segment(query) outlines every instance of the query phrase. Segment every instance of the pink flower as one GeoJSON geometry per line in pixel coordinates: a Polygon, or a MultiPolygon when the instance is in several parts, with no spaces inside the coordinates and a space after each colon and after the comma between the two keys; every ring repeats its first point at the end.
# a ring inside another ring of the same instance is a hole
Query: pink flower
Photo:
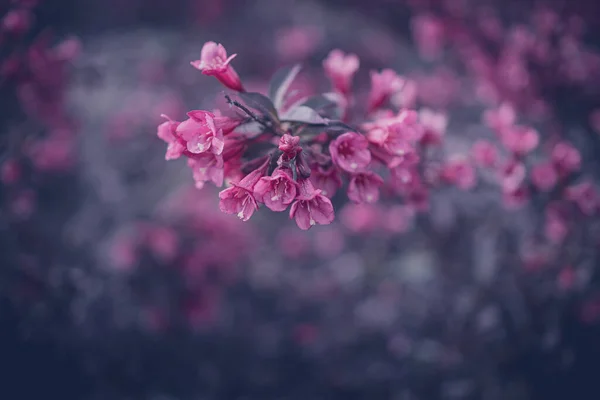
{"type": "Polygon", "coordinates": [[[413,187],[418,186],[422,184],[421,179],[418,172],[416,168],[410,167],[398,166],[390,170],[392,179],[392,183],[395,188],[401,193],[406,193],[411,191],[413,187]]]}
{"type": "Polygon", "coordinates": [[[448,121],[447,116],[442,113],[437,113],[429,109],[422,109],[419,114],[419,119],[420,123],[423,128],[423,134],[420,140],[421,143],[425,145],[437,145],[441,144],[444,135],[447,127],[448,121]]]}
{"type": "Polygon", "coordinates": [[[421,183],[412,186],[410,190],[405,194],[405,198],[407,202],[415,211],[424,212],[429,211],[429,190],[421,183]]]}
{"type": "Polygon", "coordinates": [[[523,156],[534,150],[539,145],[539,135],[535,129],[523,126],[515,126],[505,130],[505,131],[501,133],[501,139],[504,146],[510,151],[516,155],[523,156]]]}
{"type": "Polygon", "coordinates": [[[589,182],[583,182],[578,184],[571,186],[566,189],[565,195],[568,200],[573,201],[584,214],[589,216],[595,213],[600,205],[600,196],[594,185],[589,182]]]}
{"type": "Polygon", "coordinates": [[[368,148],[368,140],[363,136],[354,132],[346,132],[331,142],[329,146],[329,151],[333,162],[342,169],[348,172],[356,172],[365,168],[368,166],[371,160],[371,154],[368,148]]]}
{"type": "Polygon", "coordinates": [[[556,205],[549,205],[546,211],[546,216],[544,228],[544,232],[546,236],[551,242],[555,244],[559,244],[563,242],[568,233],[568,229],[565,216],[563,211],[556,205]]]}
{"type": "Polygon", "coordinates": [[[254,187],[254,195],[257,201],[264,203],[267,207],[273,211],[284,211],[290,203],[296,198],[297,190],[297,184],[293,180],[289,169],[285,168],[277,168],[272,175],[263,177],[258,181],[254,187]]]}
{"type": "Polygon", "coordinates": [[[224,164],[222,155],[216,155],[213,153],[202,153],[188,159],[188,165],[192,170],[196,188],[201,189],[204,187],[205,182],[211,181],[218,187],[222,186],[224,178],[224,164]]]}
{"type": "Polygon", "coordinates": [[[166,227],[155,226],[146,227],[144,234],[148,246],[156,256],[165,261],[173,260],[177,254],[178,246],[178,238],[174,230],[166,227]]]}
{"type": "Polygon", "coordinates": [[[557,175],[555,170],[552,164],[548,162],[544,162],[546,163],[541,163],[534,166],[531,171],[531,179],[536,188],[542,191],[547,191],[553,188],[557,181],[557,175]]]}
{"type": "Polygon", "coordinates": [[[334,210],[331,201],[326,197],[322,195],[320,190],[313,187],[309,180],[302,180],[300,183],[300,190],[298,195],[290,210],[290,218],[294,218],[299,228],[306,231],[316,224],[327,225],[333,221],[334,217],[334,210]]]}
{"type": "Polygon", "coordinates": [[[468,190],[475,186],[476,180],[476,175],[474,169],[467,159],[461,158],[455,158],[450,160],[445,164],[441,174],[442,178],[448,182],[464,190],[468,190]]]}
{"type": "Polygon", "coordinates": [[[320,166],[313,167],[310,178],[313,185],[317,188],[321,190],[322,194],[328,197],[332,197],[336,192],[342,185],[342,181],[339,173],[337,168],[333,165],[328,168],[320,166]]]}
{"type": "Polygon", "coordinates": [[[350,200],[359,203],[375,203],[379,198],[379,188],[384,182],[380,176],[370,171],[368,172],[359,173],[353,175],[350,181],[347,193],[350,200]]]}
{"type": "Polygon", "coordinates": [[[387,128],[399,123],[403,123],[409,125],[414,125],[418,123],[419,119],[419,115],[416,111],[408,109],[402,109],[396,114],[391,110],[387,109],[383,109],[373,114],[374,119],[363,124],[362,128],[367,131],[377,128],[387,128]]]}
{"type": "Polygon", "coordinates": [[[198,118],[190,118],[180,123],[177,129],[177,133],[182,140],[186,143],[187,150],[191,153],[196,154],[204,153],[209,151],[217,155],[222,154],[224,146],[223,131],[215,126],[214,120],[211,113],[206,112],[204,115],[197,113],[198,118]]]}
{"type": "Polygon", "coordinates": [[[29,152],[31,158],[34,166],[41,170],[53,171],[67,170],[73,166],[76,150],[74,147],[74,142],[71,137],[62,135],[61,133],[55,132],[44,138],[32,143],[29,152]]]}
{"type": "Polygon", "coordinates": [[[32,16],[28,10],[22,9],[13,9],[6,14],[2,20],[0,27],[7,32],[13,34],[18,35],[27,32],[31,25],[32,20],[32,16]]]}
{"type": "Polygon", "coordinates": [[[167,151],[166,150],[165,160],[170,160],[179,158],[183,153],[185,149],[184,145],[178,137],[176,130],[180,122],[170,120],[167,116],[163,115],[164,118],[168,119],[168,120],[159,125],[157,132],[157,136],[168,144],[167,151]]]}
{"type": "Polygon", "coordinates": [[[510,127],[515,123],[516,119],[516,114],[514,109],[511,105],[507,103],[502,103],[498,109],[488,110],[484,112],[483,117],[484,123],[489,127],[497,132],[501,132],[510,127]]]}
{"type": "Polygon", "coordinates": [[[223,135],[227,135],[237,128],[243,121],[242,119],[233,118],[226,116],[221,116],[218,110],[215,110],[213,113],[202,110],[192,110],[187,113],[188,117],[192,118],[201,123],[206,124],[207,122],[207,118],[210,117],[214,124],[216,129],[219,129],[223,131],[223,135]]]}
{"type": "Polygon", "coordinates": [[[417,99],[419,92],[418,87],[416,82],[412,80],[406,80],[402,88],[402,89],[391,95],[390,102],[395,106],[399,108],[414,108],[416,104],[417,99]]]}
{"type": "Polygon", "coordinates": [[[344,54],[341,50],[335,49],[330,52],[327,58],[323,61],[323,65],[326,75],[333,82],[334,89],[345,96],[348,96],[350,92],[352,79],[359,67],[359,58],[354,54],[344,54]]]}
{"type": "Polygon", "coordinates": [[[510,193],[514,191],[522,185],[525,179],[526,175],[526,170],[524,165],[517,161],[513,160],[506,163],[500,172],[501,176],[501,185],[504,192],[510,193]]]}
{"type": "Polygon", "coordinates": [[[415,149],[409,140],[405,139],[403,126],[399,125],[398,126],[388,127],[380,127],[370,130],[367,134],[368,141],[378,146],[373,149],[373,155],[388,165],[395,163],[397,164],[406,157],[416,153],[415,149]]]}
{"type": "Polygon", "coordinates": [[[280,138],[278,148],[287,155],[289,159],[293,158],[301,151],[301,147],[299,146],[300,138],[299,136],[293,136],[286,133],[280,138]]]}
{"type": "Polygon", "coordinates": [[[477,140],[472,147],[471,151],[473,159],[478,166],[483,167],[493,167],[497,164],[498,154],[495,145],[488,141],[482,140],[477,140]]]}
{"type": "Polygon", "coordinates": [[[238,183],[220,192],[219,195],[220,201],[219,206],[221,211],[228,214],[235,214],[243,221],[247,221],[259,207],[253,193],[254,187],[263,176],[268,165],[268,160],[262,166],[251,172],[238,183]]]}
{"type": "Polygon", "coordinates": [[[418,114],[413,111],[404,110],[388,122],[377,125],[368,131],[367,137],[370,142],[380,147],[393,156],[403,157],[415,152],[412,145],[422,138],[423,131],[422,126],[417,122],[418,114]]]}
{"type": "Polygon", "coordinates": [[[397,93],[401,91],[405,83],[404,79],[391,69],[385,69],[381,72],[371,71],[371,90],[369,94],[368,105],[368,111],[371,113],[380,107],[393,96],[397,93]]]}
{"type": "Polygon", "coordinates": [[[569,143],[565,142],[559,142],[554,147],[551,154],[551,160],[559,175],[560,176],[565,176],[580,169],[581,165],[581,157],[579,151],[569,143]]]}
{"type": "Polygon", "coordinates": [[[191,65],[198,69],[204,74],[210,76],[214,76],[225,86],[236,91],[245,91],[238,74],[230,64],[231,60],[238,54],[234,54],[228,57],[225,49],[222,45],[211,41],[212,42],[206,42],[202,48],[200,60],[192,61],[191,65]]]}
{"type": "Polygon", "coordinates": [[[443,49],[444,39],[444,28],[442,23],[438,18],[428,15],[419,15],[412,20],[412,33],[421,57],[428,60],[432,60],[438,57],[443,49]]]}
{"type": "Polygon", "coordinates": [[[529,190],[523,186],[519,186],[519,187],[507,189],[507,188],[503,189],[503,203],[507,209],[517,209],[522,207],[528,202],[530,195],[529,190]]]}

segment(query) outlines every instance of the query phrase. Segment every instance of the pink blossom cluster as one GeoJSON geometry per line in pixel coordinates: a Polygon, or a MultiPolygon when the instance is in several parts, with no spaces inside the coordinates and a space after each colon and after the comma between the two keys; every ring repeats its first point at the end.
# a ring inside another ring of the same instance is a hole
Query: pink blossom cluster
{"type": "Polygon", "coordinates": [[[346,182],[346,196],[354,203],[376,203],[382,190],[418,211],[427,211],[430,188],[444,184],[454,185],[466,190],[475,186],[476,176],[469,157],[453,156],[441,159],[435,167],[427,163],[429,150],[442,144],[448,120],[445,114],[427,109],[393,108],[392,100],[410,89],[406,80],[391,69],[370,72],[371,88],[361,112],[352,90],[352,81],[359,68],[359,58],[334,49],[323,62],[323,68],[333,87],[333,91],[289,101],[289,88],[301,69],[298,65],[275,73],[269,89],[269,97],[259,93],[245,91],[241,79],[231,64],[236,55],[229,56],[222,45],[210,41],[203,46],[200,60],[191,63],[204,74],[216,77],[226,88],[237,92],[237,99],[225,97],[236,113],[228,115],[221,111],[194,110],[187,113],[187,119],[180,122],[169,118],[158,127],[158,136],[168,144],[166,160],[186,157],[197,187],[202,188],[207,181],[221,187],[225,181],[231,185],[219,194],[221,210],[247,221],[262,203],[273,212],[287,211],[300,228],[305,230],[316,224],[330,224],[335,217],[331,199],[346,182]]]}
{"type": "Polygon", "coordinates": [[[501,188],[504,203],[507,208],[520,208],[532,200],[543,199],[546,209],[545,234],[552,243],[561,243],[568,232],[567,224],[569,220],[578,221],[577,215],[584,218],[596,215],[600,209],[600,195],[592,180],[579,177],[583,159],[578,149],[565,140],[556,140],[544,149],[540,148],[540,135],[534,128],[516,123],[516,112],[509,104],[503,103],[500,107],[486,111],[483,116],[484,122],[496,135],[499,146],[488,140],[480,139],[472,145],[472,157],[480,168],[494,172],[495,181],[501,188]]]}
{"type": "MultiPolygon", "coordinates": [[[[213,213],[214,206],[207,201],[208,192],[199,193],[194,189],[177,191],[164,202],[152,218],[121,225],[110,241],[108,252],[109,263],[117,273],[132,277],[154,273],[169,274],[184,284],[185,289],[178,288],[176,294],[181,300],[178,311],[191,327],[204,327],[215,322],[219,312],[220,302],[225,290],[235,282],[238,277],[237,267],[242,259],[251,255],[253,250],[258,244],[250,226],[241,228],[220,213],[213,213]],[[154,272],[150,271],[154,267],[158,268],[154,272]]],[[[154,299],[141,299],[141,307],[145,316],[145,322],[151,330],[159,330],[168,329],[173,320],[172,310],[165,309],[154,299]]]]}
{"type": "MultiPolygon", "coordinates": [[[[564,96],[565,90],[578,89],[577,96],[584,96],[582,101],[598,95],[597,82],[600,76],[600,53],[586,37],[597,21],[590,15],[599,14],[597,4],[587,3],[587,10],[581,8],[582,3],[558,0],[553,4],[523,5],[524,19],[518,23],[504,20],[500,8],[489,5],[480,5],[476,2],[449,2],[441,0],[409,2],[413,10],[412,25],[413,39],[421,56],[430,61],[446,60],[448,54],[453,54],[452,61],[458,63],[474,81],[474,95],[485,104],[494,105],[508,101],[524,113],[539,118],[553,118],[557,110],[552,100],[564,96]]],[[[597,127],[595,108],[585,105],[580,109],[587,114],[590,125],[597,127]]]]}
{"type": "Polygon", "coordinates": [[[35,207],[36,193],[29,185],[31,179],[35,179],[29,173],[30,169],[37,172],[64,172],[69,170],[77,163],[77,152],[75,139],[76,125],[73,119],[66,111],[66,89],[69,78],[69,65],[79,54],[79,41],[73,38],[68,38],[57,43],[51,32],[44,31],[32,40],[31,33],[34,29],[35,9],[39,2],[35,0],[20,0],[12,2],[9,9],[0,21],[0,50],[3,54],[3,58],[0,62],[0,86],[13,88],[20,106],[30,119],[26,126],[11,129],[7,154],[3,157],[0,180],[8,188],[10,207],[20,217],[29,216],[35,207]]]}

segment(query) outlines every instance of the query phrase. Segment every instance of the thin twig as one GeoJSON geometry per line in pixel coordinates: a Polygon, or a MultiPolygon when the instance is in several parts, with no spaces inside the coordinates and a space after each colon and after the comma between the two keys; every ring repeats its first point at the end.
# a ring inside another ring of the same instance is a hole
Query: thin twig
{"type": "Polygon", "coordinates": [[[255,121],[267,128],[269,128],[269,126],[264,123],[266,122],[257,116],[245,106],[239,102],[231,99],[230,95],[225,95],[226,101],[227,99],[228,104],[232,105],[242,110],[243,111],[255,121]]]}

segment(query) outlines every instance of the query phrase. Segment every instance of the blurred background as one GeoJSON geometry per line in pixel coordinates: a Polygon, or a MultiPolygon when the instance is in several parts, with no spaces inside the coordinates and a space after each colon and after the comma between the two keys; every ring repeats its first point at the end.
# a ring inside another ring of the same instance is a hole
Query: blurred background
{"type": "Polygon", "coordinates": [[[358,94],[369,92],[369,69],[392,68],[416,84],[416,104],[448,114],[444,153],[467,153],[477,138],[492,137],[481,113],[506,101],[514,105],[521,120],[538,128],[542,141],[540,153],[558,139],[570,140],[582,155],[581,175],[597,184],[600,168],[600,4],[590,1],[452,0],[2,0],[0,115],[1,148],[0,281],[0,381],[4,398],[195,400],[446,399],[600,399],[600,292],[598,288],[599,221],[594,217],[576,221],[568,241],[536,247],[547,198],[514,211],[507,210],[496,187],[481,185],[471,192],[449,189],[432,195],[430,213],[416,218],[399,204],[355,205],[335,197],[336,222],[302,232],[286,216],[261,210],[247,223],[219,212],[216,188],[195,189],[190,171],[182,160],[165,162],[165,144],[155,135],[163,113],[181,120],[189,109],[212,109],[224,104],[220,84],[190,66],[206,41],[218,42],[237,55],[234,65],[249,90],[264,92],[273,73],[280,67],[301,61],[305,67],[298,80],[304,88],[328,88],[321,62],[335,47],[359,55],[362,67],[354,82],[358,94]],[[527,59],[517,50],[529,46],[533,55],[527,59]]]}

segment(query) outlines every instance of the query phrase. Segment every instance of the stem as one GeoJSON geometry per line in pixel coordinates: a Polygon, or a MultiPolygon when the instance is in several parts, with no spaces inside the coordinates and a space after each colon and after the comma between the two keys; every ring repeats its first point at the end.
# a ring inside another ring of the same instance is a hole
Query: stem
{"type": "Polygon", "coordinates": [[[240,109],[245,112],[248,116],[258,123],[267,128],[271,128],[264,121],[251,111],[245,106],[239,102],[231,99],[230,95],[225,95],[225,98],[228,104],[236,107],[240,109]]]}

